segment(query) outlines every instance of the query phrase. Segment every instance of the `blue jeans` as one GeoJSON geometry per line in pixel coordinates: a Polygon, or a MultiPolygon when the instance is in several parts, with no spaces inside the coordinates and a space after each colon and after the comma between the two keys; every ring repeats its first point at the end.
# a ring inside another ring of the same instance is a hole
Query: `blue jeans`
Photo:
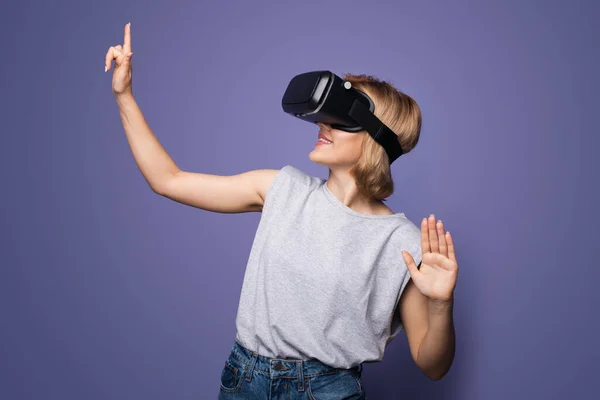
{"type": "Polygon", "coordinates": [[[244,347],[236,339],[221,374],[221,384],[218,399],[223,400],[232,399],[283,400],[334,400],[347,399],[366,400],[366,394],[362,382],[362,364],[349,369],[335,368],[322,363],[316,359],[303,360],[297,359],[282,359],[266,357],[244,347]]]}

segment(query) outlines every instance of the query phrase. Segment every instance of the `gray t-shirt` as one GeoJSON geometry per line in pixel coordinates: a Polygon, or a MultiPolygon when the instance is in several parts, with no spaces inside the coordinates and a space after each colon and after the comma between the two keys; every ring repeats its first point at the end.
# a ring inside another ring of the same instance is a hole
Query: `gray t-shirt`
{"type": "Polygon", "coordinates": [[[332,367],[350,368],[364,362],[382,361],[385,347],[402,329],[397,306],[401,294],[410,278],[401,250],[409,251],[418,266],[421,260],[420,228],[406,218],[403,213],[388,215],[369,215],[356,212],[339,201],[329,190],[324,179],[311,176],[290,165],[286,165],[276,175],[266,195],[261,217],[246,267],[236,319],[236,341],[261,355],[275,358],[316,359],[332,367]]]}

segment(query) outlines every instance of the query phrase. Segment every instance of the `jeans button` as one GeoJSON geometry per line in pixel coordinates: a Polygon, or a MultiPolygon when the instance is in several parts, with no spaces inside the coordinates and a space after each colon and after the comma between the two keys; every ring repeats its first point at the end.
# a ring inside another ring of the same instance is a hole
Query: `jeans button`
{"type": "Polygon", "coordinates": [[[282,369],[282,365],[279,363],[275,363],[274,367],[273,367],[276,371],[280,371],[282,369]]]}

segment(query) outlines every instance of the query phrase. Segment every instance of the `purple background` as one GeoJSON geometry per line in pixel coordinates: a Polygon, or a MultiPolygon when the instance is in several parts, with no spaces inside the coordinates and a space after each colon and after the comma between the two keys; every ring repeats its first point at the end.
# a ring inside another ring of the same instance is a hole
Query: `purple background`
{"type": "Polygon", "coordinates": [[[381,363],[365,364],[364,383],[370,399],[426,398],[470,400],[596,398],[599,360],[598,229],[598,136],[599,6],[594,1],[353,1],[321,2],[67,1],[3,1],[0,16],[1,71],[0,222],[0,399],[216,399],[221,370],[235,338],[235,319],[243,275],[260,214],[217,214],[185,206],[154,194],[140,175],[128,146],[111,88],[111,74],[103,72],[105,54],[110,45],[123,44],[123,25],[131,20],[135,95],[150,126],[181,169],[223,175],[289,164],[326,179],[328,170],[308,160],[319,129],[284,113],[279,102],[288,82],[296,74],[316,69],[369,74],[388,80],[420,102],[424,123],[419,146],[391,166],[397,189],[387,204],[416,223],[433,211],[454,235],[460,269],[454,309],[458,351],[451,371],[439,383],[427,379],[411,360],[404,332],[390,344],[381,363]]]}

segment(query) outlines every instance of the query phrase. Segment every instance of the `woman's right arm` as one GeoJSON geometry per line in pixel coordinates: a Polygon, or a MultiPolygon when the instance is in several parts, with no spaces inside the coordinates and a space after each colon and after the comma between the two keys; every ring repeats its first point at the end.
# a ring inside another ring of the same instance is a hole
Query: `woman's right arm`
{"type": "Polygon", "coordinates": [[[155,136],[144,117],[132,94],[116,96],[121,118],[129,144],[138,167],[147,182],[154,192],[178,202],[209,211],[224,213],[236,213],[262,211],[265,196],[278,170],[270,169],[254,170],[231,176],[223,176],[190,172],[179,169],[175,163],[155,136]]]}
{"type": "Polygon", "coordinates": [[[126,24],[124,32],[124,45],[110,47],[106,56],[105,72],[112,68],[112,60],[116,60],[113,75],[113,90],[119,109],[122,123],[124,127],[127,139],[138,167],[147,182],[154,192],[178,202],[209,211],[224,213],[236,213],[256,211],[262,211],[265,196],[278,170],[268,169],[250,171],[231,176],[222,176],[189,172],[180,170],[152,132],[142,112],[134,98],[131,87],[132,74],[131,61],[131,44],[130,25],[126,24]]]}

